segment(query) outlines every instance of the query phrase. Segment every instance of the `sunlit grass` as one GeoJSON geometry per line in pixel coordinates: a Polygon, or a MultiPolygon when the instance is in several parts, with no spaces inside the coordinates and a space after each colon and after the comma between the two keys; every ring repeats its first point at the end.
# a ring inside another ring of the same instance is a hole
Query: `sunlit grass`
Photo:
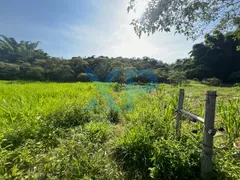
{"type": "Polygon", "coordinates": [[[227,177],[239,178],[239,159],[236,154],[235,147],[238,143],[240,126],[239,107],[239,100],[240,94],[239,87],[211,87],[194,82],[180,87],[174,87],[166,84],[141,86],[137,85],[122,85],[111,83],[52,83],[13,81],[0,81],[0,179],[7,179],[130,179],[153,179],[179,177],[194,177],[199,175],[203,124],[192,124],[187,117],[183,117],[182,136],[180,140],[175,139],[175,119],[179,88],[185,88],[184,108],[191,112],[203,117],[204,115],[205,94],[207,90],[217,90],[216,129],[221,127],[226,130],[216,137],[215,146],[220,149],[216,149],[215,164],[216,174],[223,173],[222,178],[227,177]],[[191,134],[194,129],[198,130],[198,134],[191,134]],[[227,170],[222,168],[222,166],[228,166],[227,170]],[[224,152],[227,155],[219,155],[224,152]],[[177,156],[171,154],[176,152],[177,156]],[[223,145],[226,141],[227,145],[223,145]]]}

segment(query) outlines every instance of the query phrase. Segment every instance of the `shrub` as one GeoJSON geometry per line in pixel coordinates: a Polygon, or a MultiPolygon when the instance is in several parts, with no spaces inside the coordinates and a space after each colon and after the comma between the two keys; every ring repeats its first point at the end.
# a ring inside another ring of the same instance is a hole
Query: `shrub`
{"type": "Polygon", "coordinates": [[[93,76],[92,74],[80,73],[77,77],[78,80],[82,82],[90,82],[93,76]]]}
{"type": "Polygon", "coordinates": [[[113,91],[116,92],[120,92],[122,89],[122,85],[118,83],[112,83],[110,86],[113,91]]]}
{"type": "Polygon", "coordinates": [[[88,111],[78,107],[67,107],[65,108],[56,110],[56,111],[51,114],[47,117],[48,121],[52,122],[53,125],[56,129],[57,127],[64,128],[68,128],[77,126],[82,125],[90,121],[90,116],[88,111]]]}
{"type": "Polygon", "coordinates": [[[35,136],[35,129],[31,128],[32,127],[28,127],[24,126],[26,127],[15,128],[17,129],[7,131],[4,135],[3,140],[1,146],[6,148],[9,149],[14,149],[18,147],[18,146],[22,144],[28,139],[33,139],[35,136]]]}
{"type": "Polygon", "coordinates": [[[212,86],[221,86],[222,82],[220,79],[216,78],[206,78],[208,79],[203,79],[202,82],[204,84],[212,86]]]}
{"type": "Polygon", "coordinates": [[[199,82],[199,79],[198,78],[194,78],[191,80],[199,82]]]}
{"type": "Polygon", "coordinates": [[[153,154],[152,156],[153,166],[154,167],[150,168],[151,172],[151,177],[154,179],[196,179],[196,177],[200,177],[200,172],[201,154],[197,148],[191,143],[175,141],[174,139],[165,139],[161,138],[160,140],[155,142],[153,146],[153,154]]]}
{"type": "Polygon", "coordinates": [[[215,153],[213,157],[214,159],[214,166],[215,174],[216,174],[218,178],[214,178],[220,180],[225,179],[236,180],[240,179],[240,154],[239,150],[233,150],[235,149],[229,150],[231,149],[226,150],[222,149],[218,149],[215,153]]]}
{"type": "Polygon", "coordinates": [[[105,142],[110,134],[110,124],[106,123],[99,122],[93,123],[95,122],[90,122],[92,123],[89,123],[84,126],[85,132],[92,143],[93,142],[97,143],[101,143],[105,142]]]}
{"type": "Polygon", "coordinates": [[[122,137],[120,138],[114,151],[114,156],[117,162],[120,166],[126,173],[126,179],[150,179],[149,172],[150,174],[149,167],[152,167],[151,156],[152,147],[152,143],[150,139],[149,134],[146,129],[142,126],[137,126],[133,128],[126,131],[122,137]]]}
{"type": "Polygon", "coordinates": [[[142,127],[140,124],[127,130],[124,134],[119,140],[116,147],[114,152],[114,156],[116,160],[120,166],[126,173],[126,179],[191,179],[195,179],[196,177],[200,177],[201,150],[194,144],[196,142],[184,141],[177,141],[169,136],[165,138],[160,136],[158,138],[154,136],[154,131],[150,132],[143,125],[142,127]]]}
{"type": "Polygon", "coordinates": [[[120,120],[119,113],[117,109],[115,107],[114,109],[110,109],[108,116],[109,121],[112,123],[118,123],[120,120]]]}
{"type": "Polygon", "coordinates": [[[77,129],[72,131],[73,135],[61,140],[60,144],[58,147],[51,149],[44,149],[43,143],[34,141],[29,141],[22,146],[15,150],[11,152],[5,150],[0,147],[0,155],[1,159],[0,170],[0,178],[3,179],[100,179],[104,180],[117,179],[122,179],[121,175],[117,169],[116,164],[110,161],[110,159],[105,150],[103,150],[101,144],[97,143],[93,143],[89,141],[87,136],[80,132],[79,134],[79,129],[77,129]]]}
{"type": "Polygon", "coordinates": [[[180,85],[187,80],[186,76],[184,72],[174,72],[170,73],[170,74],[168,78],[168,81],[172,84],[176,85],[180,84],[180,85]]]}

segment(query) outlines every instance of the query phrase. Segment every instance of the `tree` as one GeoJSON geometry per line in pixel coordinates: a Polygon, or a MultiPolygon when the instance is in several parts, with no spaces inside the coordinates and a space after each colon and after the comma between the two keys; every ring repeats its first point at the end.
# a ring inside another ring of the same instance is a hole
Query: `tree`
{"type": "Polygon", "coordinates": [[[76,81],[75,73],[71,68],[69,65],[62,65],[58,66],[54,66],[51,70],[50,68],[47,72],[47,76],[48,80],[52,81],[65,82],[69,82],[76,81]]]}
{"type": "Polygon", "coordinates": [[[20,70],[19,66],[15,64],[6,63],[0,62],[0,79],[9,80],[11,80],[18,79],[20,70]]]}
{"type": "Polygon", "coordinates": [[[31,80],[39,80],[37,81],[41,80],[39,81],[43,80],[43,71],[42,67],[38,66],[34,67],[31,68],[31,69],[27,71],[27,77],[31,80]]]}
{"type": "Polygon", "coordinates": [[[158,79],[159,84],[160,83],[164,83],[167,82],[168,74],[168,69],[164,68],[159,68],[154,71],[154,72],[156,75],[158,79]]]}
{"type": "Polygon", "coordinates": [[[40,59],[48,59],[49,57],[50,56],[41,49],[36,49],[38,50],[34,50],[34,55],[33,53],[32,61],[40,59]]]}
{"type": "Polygon", "coordinates": [[[187,79],[184,72],[178,72],[174,71],[172,72],[171,72],[168,78],[168,81],[172,84],[178,85],[179,84],[181,85],[182,83],[187,81],[187,79]]]}
{"type": "MultiPolygon", "coordinates": [[[[236,47],[240,45],[240,40],[234,40],[234,36],[235,32],[231,32],[224,34],[219,31],[214,31],[213,33],[205,35],[205,41],[201,43],[194,45],[190,53],[190,58],[178,60],[173,64],[171,66],[172,70],[176,71],[185,72],[188,79],[196,78],[200,80],[207,78],[215,77],[221,80],[226,84],[234,79],[229,77],[232,73],[240,71],[240,51],[236,51],[236,47]]],[[[236,77],[235,73],[232,77],[235,77],[236,77]]],[[[237,79],[235,78],[235,82],[237,79]]]]}
{"type": "MultiPolygon", "coordinates": [[[[232,30],[233,26],[240,27],[240,0],[150,0],[148,3],[144,13],[140,19],[136,19],[132,20],[132,24],[136,33],[140,37],[142,33],[150,34],[159,31],[163,31],[168,32],[174,28],[176,33],[182,33],[188,37],[195,39],[199,35],[211,32],[216,29],[226,31],[232,30]]],[[[129,11],[134,9],[137,0],[130,0],[128,10],[129,11]]],[[[240,37],[240,32],[236,36],[240,37]]]]}
{"type": "MultiPolygon", "coordinates": [[[[240,52],[236,50],[236,46],[240,45],[240,41],[234,41],[234,31],[233,33],[229,33],[223,34],[222,33],[218,31],[214,31],[211,35],[207,34],[205,37],[205,42],[200,44],[193,45],[193,49],[190,53],[191,57],[195,60],[195,64],[198,68],[199,70],[199,66],[207,68],[212,73],[210,77],[215,77],[220,79],[225,82],[228,81],[228,78],[232,73],[240,70],[240,62],[239,60],[240,56],[240,52]]],[[[205,74],[205,79],[207,76],[207,74],[205,74]]],[[[195,77],[198,78],[200,77],[195,77]]]]}
{"type": "Polygon", "coordinates": [[[32,61],[35,59],[45,59],[49,57],[48,54],[43,52],[42,50],[36,49],[40,42],[20,41],[20,43],[19,43],[13,38],[9,38],[3,35],[0,35],[0,61],[4,60],[8,60],[8,62],[12,63],[21,62],[32,61]]]}
{"type": "Polygon", "coordinates": [[[87,73],[81,73],[77,76],[77,78],[80,82],[90,82],[92,78],[90,78],[94,76],[92,74],[87,74],[87,73]],[[90,76],[92,76],[90,77],[90,76]]]}
{"type": "Polygon", "coordinates": [[[78,74],[85,71],[83,70],[89,65],[88,62],[84,61],[82,58],[78,57],[73,57],[72,59],[68,61],[71,68],[76,74],[78,74]]]}

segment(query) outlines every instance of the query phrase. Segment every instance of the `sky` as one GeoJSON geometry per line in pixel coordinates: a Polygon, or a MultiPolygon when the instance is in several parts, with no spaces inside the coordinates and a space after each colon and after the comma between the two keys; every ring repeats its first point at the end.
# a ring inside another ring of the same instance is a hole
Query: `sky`
{"type": "Polygon", "coordinates": [[[189,57],[188,53],[190,52],[192,47],[197,41],[187,40],[185,36],[179,34],[158,32],[153,35],[147,36],[145,35],[140,38],[135,34],[133,28],[130,24],[133,18],[140,17],[146,4],[146,0],[139,0],[137,7],[137,12],[127,13],[128,0],[1,0],[0,11],[0,34],[4,34],[8,37],[13,37],[17,40],[41,41],[40,48],[47,52],[50,56],[68,58],[79,56],[94,56],[125,57],[140,57],[147,56],[167,63],[171,63],[178,59],[189,57]]]}

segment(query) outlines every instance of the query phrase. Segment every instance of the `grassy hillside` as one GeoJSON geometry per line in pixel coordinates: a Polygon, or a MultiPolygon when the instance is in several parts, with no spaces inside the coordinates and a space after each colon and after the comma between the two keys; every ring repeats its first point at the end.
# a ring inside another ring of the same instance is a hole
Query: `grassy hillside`
{"type": "MultiPolygon", "coordinates": [[[[184,116],[181,139],[175,139],[175,119],[179,87],[174,87],[166,84],[143,86],[125,85],[102,83],[46,83],[11,81],[0,81],[0,179],[128,179],[199,179],[201,159],[202,124],[190,123],[188,118],[184,116]],[[192,130],[199,130],[195,135],[192,130]]],[[[217,102],[216,129],[225,128],[225,132],[218,132],[215,138],[214,161],[214,173],[215,179],[240,179],[240,156],[238,144],[240,133],[240,110],[239,106],[240,94],[240,87],[223,88],[210,87],[192,82],[185,86],[186,94],[184,105],[185,109],[203,117],[206,90],[216,89],[218,95],[217,102]]]]}

